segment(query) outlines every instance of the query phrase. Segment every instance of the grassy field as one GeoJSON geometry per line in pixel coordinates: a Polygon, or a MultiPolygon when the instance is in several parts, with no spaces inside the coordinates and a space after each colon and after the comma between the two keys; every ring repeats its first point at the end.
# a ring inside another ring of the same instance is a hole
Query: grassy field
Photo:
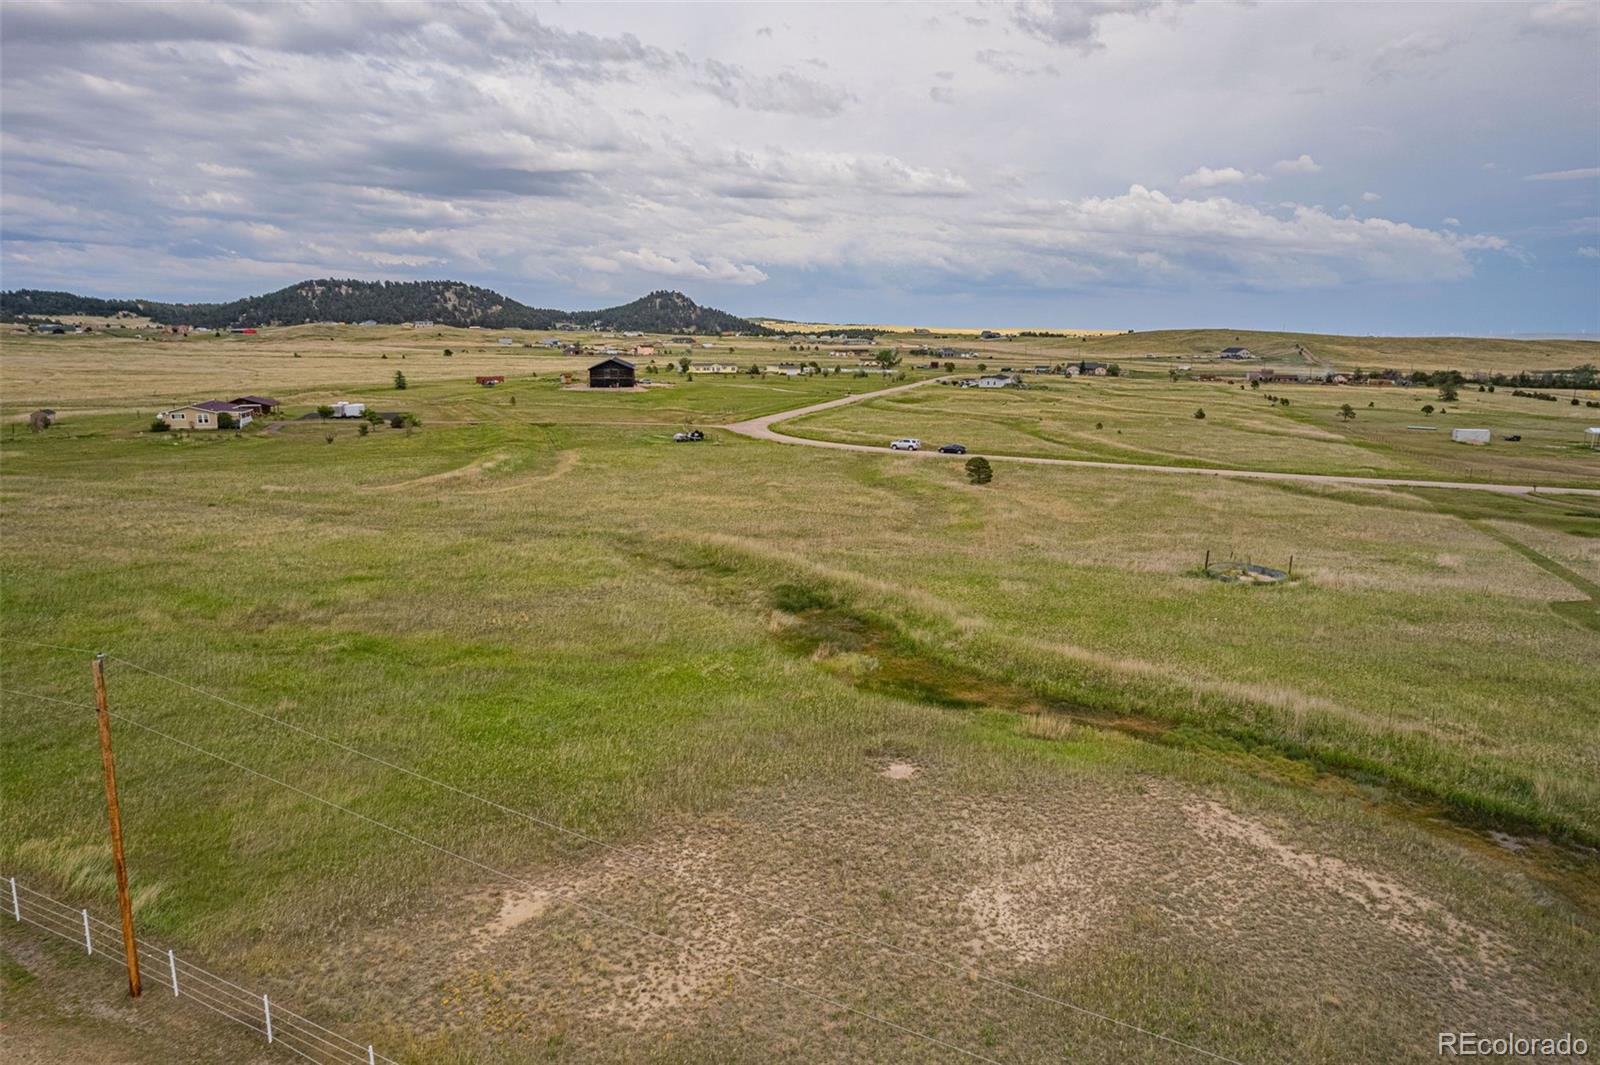
{"type": "MultiPolygon", "coordinates": [[[[878,380],[701,378],[633,395],[563,391],[547,355],[406,350],[407,391],[385,389],[402,337],[365,347],[270,334],[219,368],[170,341],[54,366],[35,340],[0,348],[7,411],[49,404],[73,413],[47,432],[0,437],[0,661],[6,690],[87,702],[87,656],[18,640],[103,650],[546,820],[631,848],[620,854],[390,770],[115,661],[108,673],[120,712],[483,863],[473,867],[131,727],[117,732],[129,851],[143,928],[216,969],[410,1061],[951,1061],[951,1052],[840,1008],[844,1004],[1000,1061],[1194,1061],[1190,1051],[892,950],[911,949],[1244,1061],[1424,1060],[1439,1029],[1600,1034],[1600,715],[1600,512],[1587,505],[1442,492],[1346,491],[1004,463],[990,486],[967,485],[958,465],[789,447],[712,432],[704,445],[671,445],[674,429],[802,406],[878,380]],[[245,369],[297,414],[337,388],[422,418],[412,431],[288,420],[187,440],[145,432],[139,404],[223,390],[245,369]],[[1295,581],[1270,589],[1220,585],[1196,571],[1207,550],[1295,564],[1295,581]],[[470,374],[521,357],[506,387],[476,389],[470,374]],[[599,920],[563,898],[618,916],[672,943],[599,920]],[[827,1006],[751,974],[754,969],[832,1000],[827,1006]]],[[[1314,388],[1277,410],[1258,394],[1161,380],[983,395],[936,386],[818,416],[806,431],[863,434],[906,418],[1018,449],[1110,446],[1161,455],[1182,445],[1162,424],[1202,403],[1221,441],[1195,461],[1246,450],[1250,463],[1378,461],[1433,471],[1450,458],[1393,439],[1414,396],[1378,393],[1350,427],[1333,423],[1314,388]]],[[[0,863],[27,883],[111,913],[94,729],[82,712],[7,693],[0,789],[0,863]]],[[[129,1042],[106,1022],[117,975],[5,926],[7,1024],[38,1059],[205,1060],[195,1030],[164,1002],[117,1009],[144,1034],[129,1042]]],[[[1552,463],[1565,409],[1530,403],[1529,462],[1552,463]]],[[[1510,397],[1462,393],[1463,408],[1520,424],[1510,397]]],[[[1482,461],[1522,462],[1496,444],[1482,461]]]]}
{"type": "MultiPolygon", "coordinates": [[[[887,334],[883,341],[907,344],[946,344],[1025,364],[1034,360],[1116,360],[1127,366],[1189,363],[1241,374],[1243,366],[1329,366],[1344,370],[1389,368],[1403,371],[1455,369],[1464,372],[1507,372],[1571,369],[1584,364],[1600,365],[1600,342],[1589,340],[1522,340],[1463,337],[1359,337],[1286,332],[1214,329],[1135,331],[1056,330],[1058,336],[1025,336],[1016,331],[1006,340],[981,340],[974,336],[979,330],[940,330],[928,335],[916,335],[908,329],[887,334]],[[1214,356],[1229,346],[1245,346],[1255,358],[1246,363],[1219,361],[1214,356]]],[[[799,327],[827,331],[828,326],[803,325],[799,327]]]]}
{"type": "MultiPolygon", "coordinates": [[[[916,436],[931,445],[953,440],[981,452],[1168,465],[1553,485],[1600,486],[1600,451],[1591,450],[1583,430],[1600,421],[1600,412],[1590,407],[1518,397],[1503,388],[1489,394],[1464,385],[1456,402],[1443,403],[1434,389],[1277,384],[1250,389],[1218,382],[1171,381],[1153,377],[1038,379],[1026,389],[967,389],[934,386],[819,413],[784,424],[784,433],[879,446],[898,436],[916,436]],[[1493,441],[1485,447],[1452,442],[1451,428],[1489,428],[1493,441]],[[1355,415],[1347,421],[1339,411],[1347,404],[1355,415]]],[[[1579,400],[1600,401],[1600,391],[1582,391],[1579,400]]]]}

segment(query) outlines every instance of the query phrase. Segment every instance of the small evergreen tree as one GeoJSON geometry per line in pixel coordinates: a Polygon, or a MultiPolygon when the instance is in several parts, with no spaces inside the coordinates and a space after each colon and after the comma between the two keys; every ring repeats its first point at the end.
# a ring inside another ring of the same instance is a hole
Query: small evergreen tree
{"type": "Polygon", "coordinates": [[[394,378],[394,386],[396,390],[405,390],[408,386],[407,381],[402,371],[396,371],[394,378]]]}
{"type": "Polygon", "coordinates": [[[991,482],[993,477],[992,465],[984,457],[973,457],[966,462],[965,469],[969,482],[976,485],[987,484],[991,482]]]}
{"type": "Polygon", "coordinates": [[[1204,408],[1197,408],[1193,415],[1194,418],[1198,420],[1203,420],[1207,417],[1203,409],[1204,408]]]}
{"type": "Polygon", "coordinates": [[[1352,420],[1356,417],[1356,413],[1350,404],[1346,403],[1341,406],[1338,413],[1341,418],[1347,421],[1352,420]]]}

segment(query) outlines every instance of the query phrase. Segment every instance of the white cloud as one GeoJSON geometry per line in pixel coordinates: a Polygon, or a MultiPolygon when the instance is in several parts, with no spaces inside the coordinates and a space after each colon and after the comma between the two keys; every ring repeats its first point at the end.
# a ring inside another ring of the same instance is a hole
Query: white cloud
{"type": "Polygon", "coordinates": [[[1375,192],[1367,191],[1362,193],[1361,198],[1363,202],[1371,203],[1380,201],[1383,197],[1375,192]]]}
{"type": "Polygon", "coordinates": [[[933,101],[944,104],[953,104],[955,101],[955,91],[947,86],[931,86],[928,91],[928,95],[933,101]]]}
{"type": "Polygon", "coordinates": [[[1250,174],[1232,166],[1216,169],[1206,166],[1201,166],[1179,180],[1179,186],[1186,188],[1206,188],[1250,182],[1257,182],[1266,180],[1265,176],[1258,173],[1250,174]]]}
{"type": "Polygon", "coordinates": [[[1455,48],[1462,43],[1462,38],[1450,31],[1426,30],[1406,34],[1390,41],[1379,48],[1374,55],[1370,67],[1372,77],[1379,81],[1387,81],[1403,76],[1417,76],[1431,68],[1429,61],[1455,48]]]}
{"type": "Polygon", "coordinates": [[[1315,162],[1309,154],[1302,154],[1296,158],[1281,160],[1273,164],[1273,169],[1281,173],[1316,173],[1322,169],[1321,165],[1315,162]]]}
{"type": "Polygon", "coordinates": [[[1442,220],[1442,225],[1449,227],[1458,227],[1462,224],[1459,219],[1452,216],[1446,217],[1442,220]]]}
{"type": "Polygon", "coordinates": [[[1533,181],[1558,181],[1592,179],[1600,178],[1600,167],[1591,167],[1531,174],[1525,176],[1524,180],[1533,181]]]}
{"type": "Polygon", "coordinates": [[[1158,0],[1072,0],[1066,3],[1055,0],[1014,0],[1007,12],[1012,23],[1025,34],[1048,43],[1069,47],[1084,53],[1089,53],[1103,47],[1099,38],[1101,23],[1110,16],[1124,14],[1145,15],[1163,6],[1158,0]]]}
{"type": "Polygon", "coordinates": [[[1459,235],[1379,218],[1337,217],[1315,207],[1296,205],[1286,218],[1226,198],[1176,199],[1136,184],[1124,195],[1062,201],[1001,226],[1004,235],[1030,254],[1067,257],[1112,276],[1120,262],[1150,253],[1196,277],[1216,272],[1220,261],[1235,280],[1278,288],[1315,287],[1356,280],[1453,280],[1472,275],[1471,253],[1510,250],[1507,241],[1491,235],[1459,235]]]}
{"type": "Polygon", "coordinates": [[[617,262],[655,276],[683,280],[729,282],[742,285],[757,284],[767,280],[767,275],[759,269],[749,264],[737,264],[721,257],[712,257],[704,261],[698,261],[691,257],[666,255],[645,249],[619,252],[614,256],[617,262]]]}
{"type": "Polygon", "coordinates": [[[1577,250],[1577,255],[1586,258],[1593,258],[1600,259],[1600,247],[1592,246],[1580,246],[1577,250]]]}
{"type": "Polygon", "coordinates": [[[1533,4],[1527,8],[1526,30],[1564,37],[1593,35],[1600,30],[1600,12],[1590,0],[1551,0],[1551,2],[1533,4]]]}

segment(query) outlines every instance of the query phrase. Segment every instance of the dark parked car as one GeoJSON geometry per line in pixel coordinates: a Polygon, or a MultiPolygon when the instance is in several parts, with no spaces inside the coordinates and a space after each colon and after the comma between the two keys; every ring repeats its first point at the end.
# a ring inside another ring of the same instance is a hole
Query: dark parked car
{"type": "Polygon", "coordinates": [[[686,432],[679,432],[674,434],[673,439],[674,442],[698,442],[704,440],[704,433],[697,429],[686,432]]]}
{"type": "Polygon", "coordinates": [[[1512,442],[1520,442],[1522,438],[1520,434],[1514,434],[1510,435],[1503,436],[1504,440],[1512,442]]]}
{"type": "Polygon", "coordinates": [[[950,443],[941,446],[937,449],[939,453],[950,454],[967,454],[967,448],[963,445],[955,443],[950,443]]]}

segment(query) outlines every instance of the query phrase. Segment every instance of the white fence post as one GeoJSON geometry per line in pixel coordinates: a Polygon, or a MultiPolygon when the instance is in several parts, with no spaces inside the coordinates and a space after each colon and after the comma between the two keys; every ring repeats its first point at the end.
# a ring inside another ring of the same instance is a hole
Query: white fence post
{"type": "Polygon", "coordinates": [[[178,977],[173,950],[169,948],[168,953],[172,991],[176,998],[179,994],[179,990],[178,977]]]}
{"type": "Polygon", "coordinates": [[[369,1043],[368,1050],[368,1065],[375,1065],[375,1056],[373,1046],[369,1043]]]}
{"type": "Polygon", "coordinates": [[[273,1042],[273,1032],[270,1008],[270,1004],[267,993],[263,993],[262,997],[266,1028],[266,1037],[269,1044],[273,1042]]]}
{"type": "Polygon", "coordinates": [[[9,878],[13,907],[13,914],[16,921],[21,921],[19,896],[15,877],[9,878]]]}
{"type": "Polygon", "coordinates": [[[92,954],[92,940],[90,928],[90,919],[87,909],[83,909],[82,913],[86,953],[92,954]]]}

